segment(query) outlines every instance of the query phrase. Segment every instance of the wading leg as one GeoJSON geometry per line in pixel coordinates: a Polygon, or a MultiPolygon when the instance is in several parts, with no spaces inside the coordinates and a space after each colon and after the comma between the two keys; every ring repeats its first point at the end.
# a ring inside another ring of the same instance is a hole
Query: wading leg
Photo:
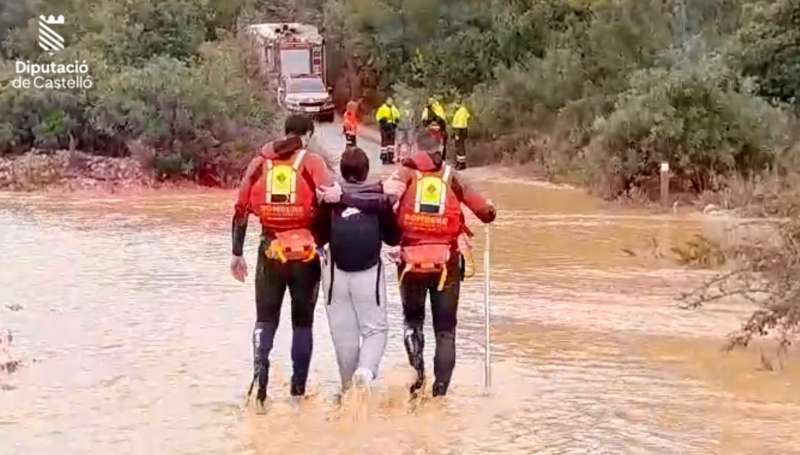
{"type": "Polygon", "coordinates": [[[331,299],[326,307],[330,330],[338,363],[343,393],[350,387],[352,377],[357,368],[360,348],[358,318],[350,296],[350,274],[336,269],[331,292],[331,299]]]}
{"type": "Polygon", "coordinates": [[[292,302],[292,313],[293,335],[291,355],[293,364],[293,373],[291,383],[291,396],[304,396],[313,349],[313,336],[312,331],[314,311],[319,289],[321,274],[321,267],[318,258],[306,263],[296,262],[287,264],[291,269],[291,281],[289,285],[292,302]]]}
{"type": "Polygon", "coordinates": [[[265,257],[264,252],[267,247],[266,242],[262,242],[259,248],[255,280],[256,303],[257,319],[253,332],[252,339],[254,358],[254,377],[253,382],[258,384],[256,400],[263,403],[266,398],[266,394],[269,372],[269,355],[272,349],[280,317],[281,305],[286,288],[285,276],[281,268],[281,264],[265,257]]]}
{"type": "Polygon", "coordinates": [[[435,289],[431,289],[431,300],[433,324],[436,340],[436,350],[434,360],[434,369],[435,381],[433,387],[433,396],[441,396],[446,395],[456,360],[455,339],[457,320],[457,313],[461,275],[460,266],[451,266],[448,272],[448,277],[443,290],[439,291],[435,289]]]}
{"type": "Polygon", "coordinates": [[[424,340],[423,327],[425,315],[425,301],[429,283],[427,278],[406,277],[401,285],[401,295],[403,306],[405,324],[404,337],[404,343],[409,363],[416,371],[417,379],[409,389],[412,394],[416,392],[423,386],[425,377],[424,368],[424,340]]]}

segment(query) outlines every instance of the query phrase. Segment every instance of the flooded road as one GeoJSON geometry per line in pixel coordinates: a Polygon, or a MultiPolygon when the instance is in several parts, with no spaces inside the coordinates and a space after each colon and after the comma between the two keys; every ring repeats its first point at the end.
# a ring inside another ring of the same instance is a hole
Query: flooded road
{"type": "MultiPolygon", "coordinates": [[[[724,304],[693,313],[677,309],[674,297],[709,275],[683,268],[664,258],[670,247],[715,227],[712,221],[693,214],[664,215],[635,210],[610,209],[581,191],[509,178],[502,170],[470,169],[465,174],[501,208],[493,230],[494,387],[490,396],[482,396],[482,231],[475,221],[478,275],[465,283],[459,316],[458,360],[450,395],[442,402],[428,400],[411,410],[401,390],[405,374],[400,303],[394,275],[390,273],[390,336],[381,386],[367,404],[339,409],[333,404],[339,378],[323,308],[317,307],[309,399],[295,407],[288,399],[290,320],[285,308],[273,353],[272,408],[265,417],[240,409],[252,372],[250,336],[255,315],[252,280],[258,229],[252,223],[245,249],[251,275],[243,286],[228,276],[229,228],[233,192],[216,190],[104,196],[0,193],[0,328],[12,331],[14,353],[24,361],[14,374],[0,377],[0,454],[169,453],[479,454],[492,453],[597,454],[721,454],[800,453],[800,369],[795,354],[782,373],[760,371],[758,351],[720,354],[725,334],[739,326],[748,308],[724,304]]],[[[433,336],[428,326],[426,358],[430,369],[433,336]]],[[[336,138],[336,133],[324,128],[321,133],[336,138]]],[[[367,146],[376,164],[374,144],[367,146]]]]}

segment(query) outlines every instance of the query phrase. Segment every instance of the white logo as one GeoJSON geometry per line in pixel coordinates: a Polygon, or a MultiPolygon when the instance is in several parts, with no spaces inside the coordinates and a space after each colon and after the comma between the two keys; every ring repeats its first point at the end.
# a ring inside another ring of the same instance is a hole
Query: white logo
{"type": "Polygon", "coordinates": [[[38,26],[39,28],[38,42],[40,48],[46,51],[52,56],[54,52],[60,51],[64,49],[64,38],[50,27],[50,25],[63,25],[65,21],[63,14],[56,17],[52,15],[46,17],[40,14],[38,26]]]}
{"type": "MultiPolygon", "coordinates": [[[[17,76],[12,82],[12,87],[19,89],[46,89],[51,90],[80,89],[87,90],[92,88],[94,84],[92,77],[89,73],[90,68],[85,60],[76,60],[72,62],[33,62],[26,60],[17,60],[15,66],[17,76]]],[[[63,15],[55,16],[48,16],[40,15],[38,19],[38,41],[39,47],[51,56],[65,48],[65,39],[50,26],[64,25],[65,19],[63,15]]]]}
{"type": "Polygon", "coordinates": [[[361,213],[362,212],[358,209],[353,207],[348,207],[347,209],[342,212],[341,217],[344,218],[348,218],[351,216],[356,215],[361,213]]]}

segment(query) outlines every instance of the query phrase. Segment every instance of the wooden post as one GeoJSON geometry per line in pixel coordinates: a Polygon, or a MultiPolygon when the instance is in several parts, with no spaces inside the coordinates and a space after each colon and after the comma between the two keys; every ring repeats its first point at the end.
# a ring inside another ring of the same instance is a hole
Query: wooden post
{"type": "Polygon", "coordinates": [[[670,195],[669,194],[669,163],[665,161],[661,163],[660,172],[660,190],[661,204],[664,209],[667,209],[669,206],[670,195]]]}

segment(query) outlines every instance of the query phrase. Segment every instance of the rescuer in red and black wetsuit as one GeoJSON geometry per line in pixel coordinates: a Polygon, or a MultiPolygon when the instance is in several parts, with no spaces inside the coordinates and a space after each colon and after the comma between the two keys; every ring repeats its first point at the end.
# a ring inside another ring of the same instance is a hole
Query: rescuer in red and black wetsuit
{"type": "Polygon", "coordinates": [[[291,355],[293,363],[293,374],[291,380],[291,396],[304,396],[313,344],[312,331],[313,316],[319,288],[321,267],[317,252],[317,242],[313,229],[318,210],[316,191],[319,187],[334,185],[334,180],[321,157],[306,150],[304,141],[313,133],[313,122],[305,117],[293,115],[286,120],[284,138],[266,144],[257,157],[252,160],[240,184],[232,225],[232,254],[231,271],[236,280],[243,281],[247,273],[247,265],[242,255],[248,216],[252,214],[258,217],[262,225],[262,234],[258,254],[255,281],[256,307],[257,318],[253,334],[254,364],[253,384],[258,383],[257,402],[263,406],[266,396],[269,366],[269,357],[279,320],[282,300],[287,289],[290,291],[293,333],[291,355]]]}

